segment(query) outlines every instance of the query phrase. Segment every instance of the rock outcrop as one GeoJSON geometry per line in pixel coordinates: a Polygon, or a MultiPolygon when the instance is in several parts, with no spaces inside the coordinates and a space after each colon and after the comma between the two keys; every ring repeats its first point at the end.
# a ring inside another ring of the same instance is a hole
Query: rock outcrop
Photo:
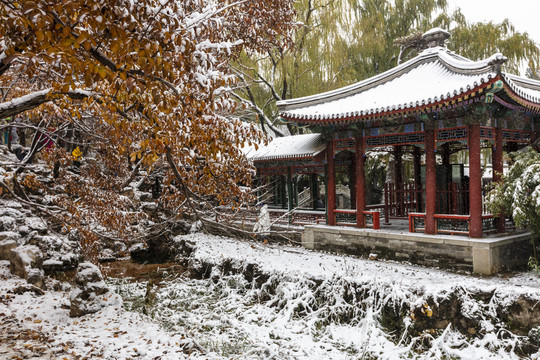
{"type": "Polygon", "coordinates": [[[105,283],[98,267],[90,263],[80,263],[77,272],[75,280],[76,284],[71,293],[70,317],[78,317],[98,312],[103,308],[109,306],[121,306],[122,302],[120,296],[111,292],[105,283]]]}
{"type": "Polygon", "coordinates": [[[16,241],[12,240],[1,240],[0,243],[0,260],[9,260],[11,256],[11,249],[13,249],[17,247],[17,245],[16,241]]]}
{"type": "Polygon", "coordinates": [[[9,258],[10,264],[10,269],[11,273],[27,280],[27,282],[40,288],[45,288],[44,275],[42,268],[43,262],[43,255],[41,251],[38,247],[31,245],[27,245],[25,246],[19,246],[11,249],[9,258]]]}
{"type": "Polygon", "coordinates": [[[30,268],[41,269],[43,264],[43,270],[49,274],[54,272],[70,270],[76,267],[81,258],[79,240],[63,230],[48,225],[45,218],[36,217],[31,210],[23,207],[17,201],[6,199],[0,199],[0,260],[9,260],[18,275],[28,280],[27,273],[22,265],[20,254],[14,254],[15,258],[12,259],[11,250],[17,247],[30,250],[29,257],[37,249],[41,251],[39,265],[31,265],[30,268]]]}

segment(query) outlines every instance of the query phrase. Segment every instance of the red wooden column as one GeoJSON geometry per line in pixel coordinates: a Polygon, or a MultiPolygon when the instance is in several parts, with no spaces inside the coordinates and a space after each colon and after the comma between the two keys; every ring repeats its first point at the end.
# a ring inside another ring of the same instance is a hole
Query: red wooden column
{"type": "Polygon", "coordinates": [[[397,216],[403,216],[404,209],[403,198],[403,179],[402,172],[403,174],[402,165],[402,146],[397,144],[394,148],[394,179],[396,194],[396,198],[395,196],[397,202],[396,207],[396,212],[397,216]]]}
{"type": "MultiPolygon", "coordinates": [[[[449,143],[445,142],[438,148],[438,152],[441,156],[441,161],[443,166],[444,182],[443,188],[437,190],[442,190],[443,192],[442,196],[439,195],[438,200],[441,203],[437,203],[438,209],[441,213],[447,213],[454,214],[454,207],[453,194],[456,194],[453,190],[452,183],[452,173],[450,165],[450,150],[449,143]]],[[[440,177],[443,174],[439,174],[440,177]]],[[[439,186],[441,185],[439,182],[439,186]]]]}
{"type": "Polygon", "coordinates": [[[469,198],[470,218],[469,233],[470,237],[478,238],[482,237],[482,183],[481,158],[480,129],[479,125],[469,125],[468,130],[469,158],[469,198]]]}
{"type": "Polygon", "coordinates": [[[433,129],[425,129],[425,137],[426,169],[425,200],[425,210],[426,214],[425,223],[425,234],[436,234],[436,225],[434,216],[436,209],[436,168],[435,137],[435,133],[433,129]]]}
{"type": "Polygon", "coordinates": [[[414,180],[416,195],[415,193],[416,208],[416,212],[422,212],[422,204],[421,183],[421,158],[420,147],[414,146],[413,154],[414,166],[414,180]]]}
{"type": "MultiPolygon", "coordinates": [[[[492,157],[493,165],[492,163],[493,177],[493,182],[500,182],[502,178],[503,170],[503,143],[502,128],[496,128],[494,136],[494,144],[492,150],[492,157]]],[[[503,233],[501,232],[505,232],[505,215],[499,217],[497,223],[497,231],[503,233]]]]}
{"type": "Polygon", "coordinates": [[[364,136],[360,135],[355,138],[355,156],[356,164],[355,162],[356,174],[356,211],[357,209],[356,217],[357,227],[361,228],[365,227],[363,212],[365,209],[365,187],[364,150],[363,137],[364,136]]]}
{"type": "Polygon", "coordinates": [[[336,220],[334,212],[335,208],[335,171],[334,154],[335,150],[333,137],[327,140],[327,145],[326,149],[327,153],[327,224],[331,226],[336,226],[336,220]]]}

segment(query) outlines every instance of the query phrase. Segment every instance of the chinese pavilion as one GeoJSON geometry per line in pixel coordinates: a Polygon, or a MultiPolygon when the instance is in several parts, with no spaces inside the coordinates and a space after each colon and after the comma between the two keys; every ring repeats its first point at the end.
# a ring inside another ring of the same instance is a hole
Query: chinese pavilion
{"type": "Polygon", "coordinates": [[[326,223],[326,228],[338,225],[347,225],[362,229],[367,227],[384,229],[394,219],[407,220],[409,233],[464,235],[476,239],[507,232],[511,221],[500,215],[486,213],[484,198],[489,180],[498,181],[503,171],[503,153],[514,151],[533,143],[540,129],[540,82],[501,72],[501,66],[507,59],[500,53],[481,61],[471,61],[448,50],[444,45],[450,34],[442,29],[433,29],[423,35],[430,46],[414,58],[384,73],[343,88],[311,96],[278,102],[278,107],[283,121],[309,129],[314,133],[277,139],[251,156],[262,180],[274,185],[270,194],[263,195],[263,200],[287,213],[289,222],[301,223],[326,223]],[[384,186],[384,202],[368,205],[366,177],[365,170],[366,152],[386,151],[392,159],[391,171],[384,186]],[[291,214],[293,207],[302,209],[291,214]]]}

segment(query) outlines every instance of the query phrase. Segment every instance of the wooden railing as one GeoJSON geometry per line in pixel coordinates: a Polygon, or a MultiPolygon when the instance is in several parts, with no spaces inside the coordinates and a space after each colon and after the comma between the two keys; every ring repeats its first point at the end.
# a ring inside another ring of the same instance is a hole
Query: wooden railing
{"type": "MultiPolygon", "coordinates": [[[[270,219],[272,224],[310,225],[321,223],[325,223],[326,219],[325,211],[295,209],[290,213],[287,209],[269,208],[270,219]]],[[[259,210],[256,208],[245,208],[234,210],[227,207],[220,207],[221,216],[216,217],[216,221],[232,221],[234,222],[239,221],[243,223],[246,222],[256,222],[259,215],[259,210]]]]}
{"type": "MultiPolygon", "coordinates": [[[[334,216],[336,216],[336,225],[341,226],[352,226],[356,227],[357,223],[356,219],[357,211],[356,209],[335,209],[334,212],[334,216]]],[[[380,211],[374,211],[366,210],[362,212],[364,219],[364,223],[366,227],[370,227],[376,230],[380,229],[380,211]]]]}
{"type": "Polygon", "coordinates": [[[364,223],[367,227],[371,227],[375,230],[381,229],[380,228],[380,212],[378,211],[373,211],[365,210],[364,212],[363,210],[364,219],[364,223]],[[371,222],[370,220],[371,217],[371,222]]]}
{"type": "MultiPolygon", "coordinates": [[[[390,223],[390,219],[407,219],[410,212],[417,213],[424,211],[424,189],[415,187],[413,183],[409,183],[403,184],[402,188],[398,188],[394,183],[385,183],[385,194],[384,213],[386,223],[390,223]]],[[[469,214],[469,190],[468,185],[450,182],[445,187],[437,188],[436,195],[436,212],[440,214],[465,215],[469,214]]],[[[487,214],[488,211],[485,199],[486,191],[482,190],[482,211],[487,214]]],[[[491,180],[483,179],[482,189],[487,189],[491,180]]]]}
{"type": "Polygon", "coordinates": [[[444,214],[467,214],[469,210],[469,189],[461,187],[456,183],[448,183],[446,189],[437,189],[437,196],[436,200],[437,208],[437,212],[444,214]]]}
{"type": "MultiPolygon", "coordinates": [[[[437,234],[466,235],[470,235],[470,215],[437,214],[434,215],[436,224],[435,228],[437,234]]],[[[426,213],[409,213],[409,232],[425,232],[425,221],[426,213]]],[[[497,231],[496,221],[499,219],[490,214],[484,214],[482,217],[482,232],[487,234],[497,231]]]]}

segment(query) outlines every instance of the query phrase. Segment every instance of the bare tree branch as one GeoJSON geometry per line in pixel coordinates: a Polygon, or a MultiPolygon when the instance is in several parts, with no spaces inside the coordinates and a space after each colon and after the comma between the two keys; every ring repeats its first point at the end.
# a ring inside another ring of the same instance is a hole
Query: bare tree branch
{"type": "MultiPolygon", "coordinates": [[[[262,131],[266,132],[265,126],[268,126],[277,136],[282,137],[286,136],[283,132],[276,127],[273,123],[266,115],[262,109],[258,106],[252,91],[250,87],[246,81],[243,73],[237,69],[232,68],[245,85],[243,88],[248,96],[249,100],[244,99],[234,92],[230,93],[239,100],[254,110],[258,117],[262,127],[262,131]]],[[[275,95],[279,98],[277,94],[275,95]]]]}
{"type": "Polygon", "coordinates": [[[7,56],[4,50],[0,54],[0,76],[4,74],[10,67],[15,56],[7,56]]]}
{"type": "MultiPolygon", "coordinates": [[[[254,99],[252,93],[250,97],[253,100],[249,101],[234,93],[231,93],[234,97],[254,110],[258,117],[262,127],[264,132],[266,132],[264,127],[267,126],[278,136],[281,137],[287,136],[283,132],[273,125],[273,123],[264,113],[257,105],[254,99]]],[[[248,90],[248,94],[251,93],[251,90],[248,90]]],[[[248,85],[245,90],[249,89],[248,85]]]]}

